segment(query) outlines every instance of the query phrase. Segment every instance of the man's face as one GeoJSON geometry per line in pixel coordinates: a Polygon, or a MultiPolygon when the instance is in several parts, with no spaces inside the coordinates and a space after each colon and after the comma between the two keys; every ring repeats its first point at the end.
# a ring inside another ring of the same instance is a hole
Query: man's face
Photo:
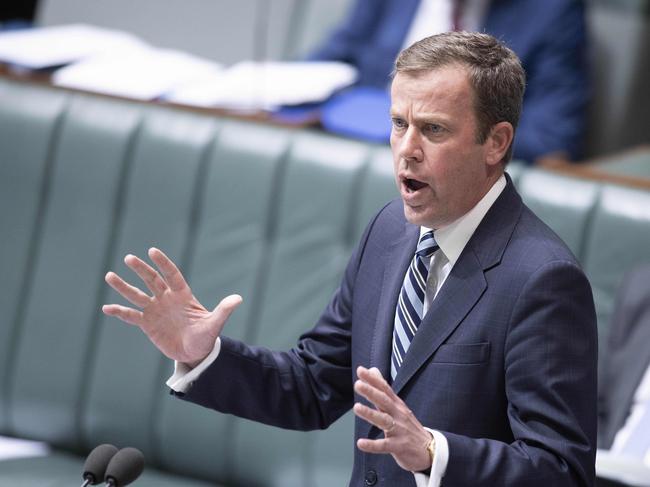
{"type": "Polygon", "coordinates": [[[393,80],[391,92],[392,103],[391,110],[392,125],[391,140],[396,181],[404,204],[405,217],[410,223],[435,228],[445,226],[462,216],[480,201],[503,171],[490,151],[489,139],[483,144],[477,144],[477,125],[473,101],[473,91],[465,69],[456,64],[421,73],[398,73],[393,80]]]}

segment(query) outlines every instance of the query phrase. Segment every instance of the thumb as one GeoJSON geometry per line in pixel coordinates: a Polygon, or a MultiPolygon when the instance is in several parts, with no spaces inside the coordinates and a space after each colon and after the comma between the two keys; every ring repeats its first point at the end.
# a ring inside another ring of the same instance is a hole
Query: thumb
{"type": "Polygon", "coordinates": [[[219,334],[230,316],[243,301],[243,298],[237,294],[232,294],[222,299],[214,309],[213,312],[213,320],[211,320],[217,324],[219,334]]]}

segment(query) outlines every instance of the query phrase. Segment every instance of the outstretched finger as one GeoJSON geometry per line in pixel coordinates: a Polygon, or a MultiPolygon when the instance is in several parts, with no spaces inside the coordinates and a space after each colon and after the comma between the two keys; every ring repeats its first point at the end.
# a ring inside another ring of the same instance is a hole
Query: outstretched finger
{"type": "Polygon", "coordinates": [[[374,367],[369,369],[362,366],[357,367],[357,374],[360,379],[378,389],[384,393],[393,400],[399,399],[397,395],[388,383],[383,377],[378,369],[374,367]]]}
{"type": "Polygon", "coordinates": [[[357,439],[357,447],[362,451],[367,453],[384,454],[392,453],[391,447],[391,443],[390,439],[383,438],[381,439],[372,440],[364,438],[357,439]]]}
{"type": "Polygon", "coordinates": [[[170,289],[174,291],[180,291],[189,287],[181,272],[172,260],[163,253],[160,249],[154,248],[150,248],[148,254],[151,259],[156,265],[160,271],[164,279],[167,283],[170,289]]]}
{"type": "Polygon", "coordinates": [[[150,266],[135,255],[129,254],[124,259],[125,264],[130,268],[141,278],[148,288],[155,296],[159,296],[167,290],[167,286],[161,276],[150,266]]]}
{"type": "Polygon", "coordinates": [[[356,403],[353,408],[355,415],[387,433],[391,432],[394,428],[396,424],[394,419],[388,414],[372,408],[360,403],[356,403]]]}
{"type": "Polygon", "coordinates": [[[373,385],[364,381],[361,377],[354,383],[354,388],[355,392],[362,396],[380,411],[390,414],[394,414],[396,405],[392,399],[384,392],[373,385]]]}
{"type": "Polygon", "coordinates": [[[108,305],[103,305],[102,310],[106,315],[115,317],[119,319],[128,324],[139,326],[142,326],[144,320],[142,312],[123,306],[115,304],[108,305]]]}
{"type": "Polygon", "coordinates": [[[108,272],[105,277],[105,281],[117,292],[128,301],[141,308],[145,307],[150,303],[151,299],[149,296],[136,287],[129,284],[116,274],[112,272],[108,272]]]}

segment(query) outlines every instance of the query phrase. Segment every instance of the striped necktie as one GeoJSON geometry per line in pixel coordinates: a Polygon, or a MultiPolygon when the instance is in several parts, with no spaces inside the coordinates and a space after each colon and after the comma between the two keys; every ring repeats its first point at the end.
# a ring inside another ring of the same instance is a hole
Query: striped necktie
{"type": "Polygon", "coordinates": [[[391,365],[391,378],[394,380],[401,365],[412,340],[422,319],[426,284],[429,272],[430,257],[439,247],[434,238],[432,231],[428,231],[421,236],[414,256],[406,274],[400,293],[395,313],[391,365]]]}

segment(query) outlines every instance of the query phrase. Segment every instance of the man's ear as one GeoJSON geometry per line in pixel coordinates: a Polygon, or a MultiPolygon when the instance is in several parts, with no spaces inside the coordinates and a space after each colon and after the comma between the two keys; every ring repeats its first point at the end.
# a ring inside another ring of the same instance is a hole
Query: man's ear
{"type": "Polygon", "coordinates": [[[495,165],[501,162],[512,142],[514,135],[514,130],[512,125],[509,122],[503,121],[494,125],[491,130],[485,143],[487,149],[486,158],[488,165],[495,165]]]}

